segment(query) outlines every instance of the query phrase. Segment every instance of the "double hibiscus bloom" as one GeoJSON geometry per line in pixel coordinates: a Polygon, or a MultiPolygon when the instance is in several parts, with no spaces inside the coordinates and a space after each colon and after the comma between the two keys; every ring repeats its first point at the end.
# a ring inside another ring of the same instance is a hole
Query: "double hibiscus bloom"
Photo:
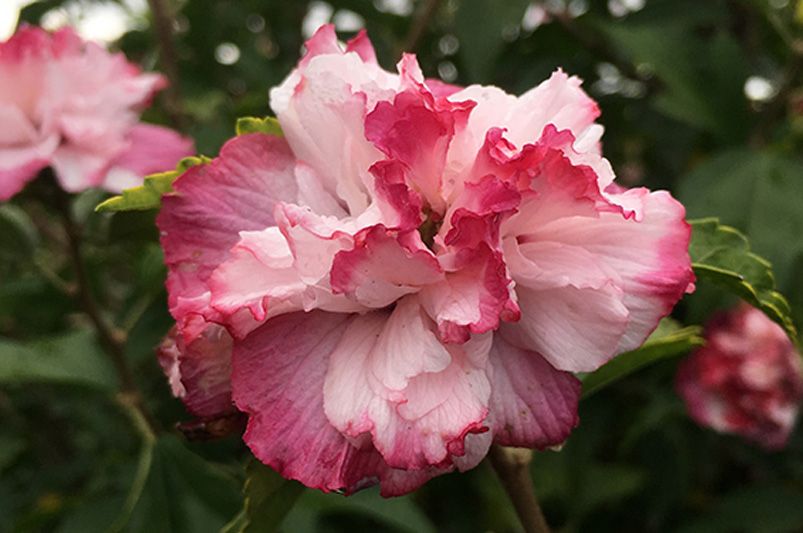
{"type": "Polygon", "coordinates": [[[619,188],[609,163],[601,155],[597,105],[580,88],[580,81],[561,72],[518,98],[491,86],[456,87],[424,79],[413,55],[404,55],[395,74],[382,70],[364,33],[340,47],[330,25],[314,34],[298,67],[269,96],[284,135],[244,134],[229,141],[215,160],[190,168],[174,182],[174,193],[164,198],[158,221],[169,274],[169,304],[178,326],[162,347],[161,359],[175,391],[198,417],[209,420],[240,411],[249,417],[244,439],[256,457],[285,476],[324,490],[353,491],[378,481],[385,496],[407,493],[437,474],[476,466],[492,444],[542,448],[562,443],[576,425],[580,384],[572,373],[592,371],[619,353],[638,347],[693,283],[684,208],[666,192],[619,188]]]}

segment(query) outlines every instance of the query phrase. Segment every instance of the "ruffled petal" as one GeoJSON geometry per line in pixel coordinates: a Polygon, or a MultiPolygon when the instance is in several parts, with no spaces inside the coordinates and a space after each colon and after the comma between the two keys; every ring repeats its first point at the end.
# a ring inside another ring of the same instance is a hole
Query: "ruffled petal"
{"type": "Polygon", "coordinates": [[[333,260],[338,252],[352,248],[354,244],[354,235],[363,229],[379,222],[379,214],[377,210],[364,212],[362,217],[340,219],[330,216],[321,216],[308,209],[294,204],[280,203],[275,210],[277,224],[287,241],[294,259],[293,265],[301,279],[306,283],[311,285],[323,283],[327,286],[333,260]]]}
{"type": "Polygon", "coordinates": [[[175,326],[162,343],[158,351],[159,361],[169,380],[173,394],[182,400],[190,412],[202,419],[214,419],[230,415],[236,412],[231,395],[231,367],[232,339],[222,326],[207,323],[203,325],[202,333],[187,342],[175,326]]]}
{"type": "Polygon", "coordinates": [[[24,163],[17,167],[8,169],[0,169],[0,201],[8,200],[23,189],[27,183],[34,179],[40,171],[48,165],[48,159],[33,159],[24,163]]]}
{"type": "Polygon", "coordinates": [[[554,241],[531,241],[520,243],[513,237],[504,240],[504,255],[507,266],[514,275],[518,285],[537,290],[542,289],[569,286],[584,289],[600,288],[618,276],[608,265],[598,263],[595,255],[583,247],[554,241]]]}
{"type": "Polygon", "coordinates": [[[51,164],[59,183],[64,190],[72,193],[79,192],[87,188],[99,186],[108,170],[110,163],[116,152],[116,148],[106,152],[96,152],[89,149],[83,149],[68,144],[60,146],[56,149],[51,159],[51,164]]]}
{"type": "Polygon", "coordinates": [[[211,294],[210,305],[224,317],[236,336],[242,337],[264,320],[280,313],[302,309],[300,296],[307,287],[293,267],[293,257],[286,240],[278,228],[274,226],[261,231],[241,232],[239,241],[231,250],[228,259],[217,268],[207,280],[211,294]],[[238,312],[243,309],[249,309],[252,321],[238,312]]]}
{"type": "Polygon", "coordinates": [[[379,224],[365,229],[356,234],[353,249],[338,252],[332,265],[331,276],[331,288],[336,293],[343,293],[361,304],[374,308],[381,308],[391,304],[405,295],[419,290],[421,286],[437,282],[443,278],[443,272],[437,259],[425,246],[417,231],[398,232],[390,230],[379,224]]]}
{"type": "Polygon", "coordinates": [[[138,124],[129,131],[127,138],[129,144],[127,149],[110,163],[110,169],[103,182],[103,188],[115,192],[141,184],[143,177],[158,172],[172,170],[178,161],[194,153],[194,146],[193,141],[168,128],[147,124],[138,124]]]}
{"type": "Polygon", "coordinates": [[[518,320],[520,313],[512,283],[501,253],[490,249],[486,244],[474,249],[465,249],[452,258],[454,266],[449,268],[444,281],[424,287],[418,296],[427,312],[437,324],[439,337],[446,343],[461,343],[467,341],[472,333],[482,333],[496,329],[499,325],[501,320],[512,321],[518,320]]]}
{"type": "MultiPolygon", "coordinates": [[[[503,223],[501,230],[506,260],[513,279],[519,284],[518,294],[522,307],[522,327],[506,328],[506,334],[515,329],[520,346],[537,350],[557,368],[575,371],[590,371],[617,354],[638,347],[692,284],[693,278],[688,255],[689,229],[682,206],[666,192],[649,193],[644,188],[626,191],[610,187],[603,193],[600,189],[599,174],[589,165],[575,163],[570,152],[573,136],[567,131],[559,132],[549,125],[539,142],[511,155],[488,150],[485,162],[523,189],[523,201],[518,212],[503,223]],[[549,334],[547,323],[539,324],[525,309],[525,305],[535,313],[550,314],[548,321],[559,321],[564,325],[549,334]],[[572,348],[567,342],[546,338],[559,336],[561,331],[577,333],[578,344],[572,348]],[[580,312],[572,308],[579,294],[587,294],[593,303],[580,312]],[[548,312],[538,300],[542,291],[547,291],[543,297],[563,302],[548,312]],[[581,349],[590,350],[584,364],[581,349]],[[611,330],[598,329],[599,324],[609,324],[611,330]],[[564,295],[560,293],[561,287],[568,289],[564,295]],[[595,312],[606,316],[594,318],[595,312]],[[558,310],[569,314],[561,317],[558,310]]],[[[506,142],[490,132],[487,141],[506,142]]]]}
{"type": "Polygon", "coordinates": [[[9,199],[18,192],[44,168],[48,165],[59,142],[57,134],[42,136],[19,108],[7,105],[0,105],[0,121],[3,125],[3,133],[0,133],[0,201],[9,199]]]}
{"type": "Polygon", "coordinates": [[[234,347],[232,386],[236,406],[249,415],[247,428],[243,438],[256,457],[285,477],[298,480],[308,486],[326,491],[353,492],[380,482],[382,496],[398,496],[414,490],[431,478],[449,470],[433,468],[411,471],[390,468],[369,442],[354,443],[347,439],[331,425],[324,412],[324,381],[328,366],[328,360],[354,317],[342,314],[313,312],[288,314],[272,319],[234,347]]]}
{"type": "Polygon", "coordinates": [[[0,133],[0,147],[7,148],[22,145],[28,145],[34,143],[38,140],[39,134],[34,125],[22,110],[16,105],[0,102],[0,123],[4,124],[0,133]]]}
{"type": "Polygon", "coordinates": [[[500,335],[495,335],[489,358],[492,368],[492,393],[490,403],[490,417],[493,421],[493,442],[501,445],[543,449],[563,442],[579,422],[577,411],[581,390],[580,382],[569,373],[557,370],[536,352],[515,347],[504,340],[500,335]]]}
{"type": "MultiPolygon", "coordinates": [[[[24,24],[7,40],[0,43],[0,61],[5,62],[18,62],[28,59],[44,56],[51,56],[56,54],[57,48],[50,34],[38,26],[33,26],[24,24]]],[[[72,33],[72,29],[67,29],[66,32],[72,33]]]]}
{"type": "Polygon", "coordinates": [[[566,217],[534,229],[525,240],[535,243],[553,243],[566,249],[583,250],[593,262],[622,292],[622,301],[628,311],[628,326],[616,348],[616,353],[632,349],[640,345],[688,289],[692,291],[694,278],[688,254],[690,228],[684,219],[685,213],[684,207],[664,191],[651,193],[644,189],[634,189],[621,195],[641,198],[642,220],[626,216],[620,211],[604,211],[599,213],[599,217],[589,220],[582,217],[566,217]]]}
{"type": "Polygon", "coordinates": [[[340,218],[348,217],[348,213],[337,196],[337,195],[326,189],[327,185],[323,179],[319,176],[313,168],[301,161],[297,161],[294,172],[298,188],[298,204],[309,208],[318,215],[329,216],[340,218]]]}
{"type": "Polygon", "coordinates": [[[622,289],[611,283],[595,289],[581,289],[571,286],[541,290],[534,290],[517,286],[518,303],[521,310],[521,320],[514,324],[502,324],[501,331],[506,339],[518,347],[537,351],[555,368],[571,372],[592,371],[606,362],[618,353],[617,349],[628,325],[629,312],[623,301],[624,297],[622,289]]]}
{"type": "Polygon", "coordinates": [[[479,337],[460,346],[447,347],[441,344],[429,327],[429,321],[413,296],[399,301],[391,314],[379,311],[356,317],[349,325],[340,342],[332,353],[324,387],[324,407],[328,418],[335,427],[355,441],[361,441],[367,434],[389,465],[399,468],[414,469],[451,464],[451,455],[465,455],[464,440],[467,434],[486,430],[483,421],[487,413],[487,401],[490,394],[490,384],[485,373],[490,336],[479,337]]]}
{"type": "Polygon", "coordinates": [[[139,68],[128,62],[123,54],[111,54],[95,43],[86,42],[77,53],[62,54],[49,64],[37,111],[45,121],[51,122],[62,134],[63,144],[54,158],[54,167],[62,185],[69,191],[76,191],[101,184],[114,159],[124,153],[129,145],[128,134],[138,124],[140,110],[151,98],[155,92],[166,86],[166,79],[161,75],[141,72],[139,68]]]}
{"type": "Polygon", "coordinates": [[[445,206],[441,193],[442,182],[448,149],[455,132],[463,127],[473,106],[473,102],[451,102],[445,99],[437,99],[429,91],[424,83],[414,56],[406,55],[398,65],[403,82],[410,88],[395,95],[392,101],[380,101],[365,120],[365,135],[387,158],[401,162],[410,169],[409,180],[422,195],[433,210],[443,212],[445,206]]]}
{"type": "Polygon", "coordinates": [[[384,71],[371,59],[365,40],[358,37],[351,45],[351,52],[341,49],[331,24],[320,28],[307,43],[308,52],[298,66],[280,86],[270,91],[271,106],[277,116],[287,140],[297,157],[311,167],[322,178],[325,190],[337,196],[354,216],[359,215],[370,204],[372,179],[368,170],[373,163],[381,158],[381,153],[365,138],[364,127],[365,116],[378,100],[392,98],[399,82],[398,77],[384,71]]]}
{"type": "Polygon", "coordinates": [[[558,130],[569,130],[577,137],[593,124],[600,114],[598,104],[581,89],[582,80],[574,76],[569,76],[561,70],[557,70],[545,81],[520,96],[515,107],[504,122],[499,125],[507,128],[512,141],[520,146],[541,136],[545,126],[551,124],[558,130]]]}
{"type": "Polygon", "coordinates": [[[377,477],[377,458],[370,448],[363,450],[351,445],[326,419],[323,410],[323,383],[328,355],[338,342],[349,319],[347,315],[314,312],[309,314],[297,313],[276,317],[234,346],[232,383],[233,397],[238,409],[248,414],[248,424],[243,438],[256,457],[285,477],[298,480],[308,486],[326,491],[354,490],[372,482],[377,477]]]}
{"type": "Polygon", "coordinates": [[[220,156],[210,163],[192,167],[174,182],[175,193],[165,197],[157,220],[168,271],[167,283],[171,313],[181,323],[188,315],[208,313],[210,292],[207,281],[213,270],[228,258],[230,249],[239,241],[241,231],[261,230],[274,224],[273,206],[277,201],[294,200],[297,193],[293,172],[295,159],[282,138],[260,134],[251,134],[237,137],[226,144],[221,150],[220,156]]]}
{"type": "Polygon", "coordinates": [[[365,29],[361,29],[355,36],[346,43],[346,52],[355,52],[366,64],[378,64],[375,52],[372,44],[365,29]]]}
{"type": "Polygon", "coordinates": [[[451,249],[473,249],[484,243],[493,249],[499,248],[499,232],[502,222],[516,211],[521,201],[521,195],[514,186],[492,175],[487,175],[476,182],[467,182],[461,193],[450,206],[436,241],[451,249]]]}
{"type": "Polygon", "coordinates": [[[441,263],[447,274],[444,282],[428,286],[421,292],[421,302],[438,325],[439,334],[444,342],[457,343],[466,341],[472,333],[482,333],[497,328],[501,320],[518,320],[518,313],[512,281],[508,274],[501,249],[500,228],[503,221],[515,212],[522,197],[516,188],[491,174],[475,182],[468,182],[446,212],[444,221],[434,239],[441,263]]]}
{"type": "MultiPolygon", "coordinates": [[[[0,99],[3,103],[0,116],[5,132],[0,135],[0,171],[13,178],[14,186],[5,185],[3,195],[8,196],[33,172],[42,168],[45,161],[51,165],[61,186],[69,192],[76,192],[102,184],[107,172],[130,144],[128,137],[137,125],[140,112],[155,92],[166,85],[166,79],[159,74],[144,73],[121,54],[112,54],[97,44],[83,41],[71,29],[63,29],[51,34],[37,28],[23,27],[8,41],[0,44],[0,99]],[[27,161],[10,164],[7,160],[12,157],[24,157],[27,161]],[[8,109],[15,109],[14,117],[9,116],[8,109]]],[[[130,172],[117,172],[116,180],[132,181],[130,172]]]]}
{"type": "Polygon", "coordinates": [[[375,189],[375,201],[382,214],[382,220],[387,227],[402,230],[418,229],[422,222],[422,212],[423,204],[421,196],[409,186],[407,178],[408,168],[403,163],[393,160],[383,160],[374,164],[370,170],[375,177],[374,185],[375,189]]]}
{"type": "MultiPolygon", "coordinates": [[[[600,113],[598,105],[581,88],[582,80],[573,76],[569,77],[561,70],[556,70],[549,79],[518,97],[512,96],[494,87],[471,86],[450,96],[450,100],[456,101],[469,99],[476,102],[477,106],[469,123],[467,130],[474,140],[474,146],[478,148],[490,127],[498,127],[507,130],[509,138],[516,146],[523,146],[540,138],[545,127],[550,124],[560,130],[570,130],[576,137],[580,137],[592,126],[600,113]]],[[[599,135],[598,127],[594,129],[593,135],[599,135]]]]}

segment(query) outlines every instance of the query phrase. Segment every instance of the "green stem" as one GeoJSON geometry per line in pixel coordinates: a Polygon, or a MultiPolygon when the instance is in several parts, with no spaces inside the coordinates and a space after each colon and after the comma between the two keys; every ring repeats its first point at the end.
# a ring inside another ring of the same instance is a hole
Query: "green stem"
{"type": "Polygon", "coordinates": [[[529,471],[529,467],[533,453],[531,449],[505,447],[493,445],[489,452],[488,458],[507,494],[510,499],[526,533],[550,533],[550,529],[543,514],[537,499],[529,471]]]}
{"type": "Polygon", "coordinates": [[[137,404],[135,399],[122,393],[116,399],[118,404],[129,417],[133,425],[142,438],[142,442],[134,478],[120,513],[114,523],[110,526],[109,531],[115,533],[123,531],[143,493],[148,479],[153,461],[153,452],[156,441],[156,436],[151,428],[150,424],[137,404]]]}

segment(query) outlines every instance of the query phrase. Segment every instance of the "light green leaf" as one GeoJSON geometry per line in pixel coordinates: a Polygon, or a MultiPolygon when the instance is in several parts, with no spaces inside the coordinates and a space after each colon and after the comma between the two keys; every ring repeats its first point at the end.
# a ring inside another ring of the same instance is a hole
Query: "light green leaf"
{"type": "Polygon", "coordinates": [[[277,119],[273,117],[257,118],[259,117],[242,117],[237,119],[236,128],[236,134],[241,135],[253,133],[263,133],[268,135],[283,136],[282,129],[277,119]]]}
{"type": "Polygon", "coordinates": [[[222,533],[270,533],[277,530],[305,488],[296,481],[286,480],[273,470],[256,460],[251,460],[246,468],[247,477],[243,490],[245,496],[244,507],[240,513],[222,529],[222,533]]]}
{"type": "Polygon", "coordinates": [[[771,264],[751,251],[746,237],[732,227],[721,225],[717,219],[709,218],[690,221],[693,229],[691,242],[689,251],[695,273],[700,280],[708,280],[738,296],[759,309],[785,329],[795,343],[797,340],[797,333],[791,315],[791,309],[786,299],[776,289],[771,264]]]}
{"type": "Polygon", "coordinates": [[[173,182],[188,169],[196,165],[208,163],[210,159],[204,156],[183,158],[174,170],[153,174],[144,178],[143,185],[129,189],[124,190],[121,195],[112,197],[99,204],[95,209],[97,212],[116,211],[127,211],[157,209],[160,205],[162,195],[171,192],[173,182]]]}
{"type": "Polygon", "coordinates": [[[700,327],[694,326],[682,328],[670,319],[664,319],[656,330],[647,340],[642,347],[619,355],[595,371],[581,377],[583,389],[583,399],[588,397],[614,382],[635,372],[644,367],[665,359],[682,355],[689,352],[693,348],[703,344],[700,327]]]}
{"type": "Polygon", "coordinates": [[[107,390],[114,390],[118,384],[112,367],[91,331],[79,330],[60,336],[28,343],[23,343],[0,338],[0,383],[55,383],[86,386],[107,390]]]}

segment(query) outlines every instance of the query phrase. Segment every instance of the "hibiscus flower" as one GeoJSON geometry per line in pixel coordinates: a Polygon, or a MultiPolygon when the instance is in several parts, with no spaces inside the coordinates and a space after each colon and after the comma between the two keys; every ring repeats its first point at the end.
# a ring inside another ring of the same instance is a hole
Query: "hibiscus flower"
{"type": "Polygon", "coordinates": [[[736,308],[718,315],[707,325],[705,335],[707,344],[695,352],[681,364],[677,377],[677,388],[692,418],[700,424],[725,433],[740,435],[770,450],[783,448],[786,444],[796,420],[803,397],[803,377],[800,358],[792,342],[781,327],[759,310],[745,303],[736,308]]]}
{"type": "Polygon", "coordinates": [[[61,187],[71,193],[94,187],[99,187],[115,192],[139,184],[144,175],[174,167],[177,161],[193,152],[192,142],[167,128],[139,123],[139,115],[154,93],[167,84],[160,74],[143,73],[121,54],[111,54],[96,43],[84,42],[68,27],[51,34],[37,27],[24,26],[7,41],[0,43],[0,122],[3,126],[0,136],[0,200],[7,200],[16,194],[44,168],[51,166],[61,187]]]}
{"type": "Polygon", "coordinates": [[[562,443],[576,425],[580,385],[573,373],[594,370],[619,353],[639,346],[691,285],[693,276],[687,251],[690,233],[682,206],[666,192],[619,188],[609,163],[600,154],[599,107],[580,87],[581,81],[560,71],[518,98],[492,86],[456,87],[424,78],[413,55],[404,55],[395,74],[381,69],[364,32],[341,47],[331,26],[323,26],[310,40],[298,67],[269,96],[284,136],[251,133],[229,140],[216,160],[190,168],[174,182],[174,193],[165,197],[158,219],[168,270],[169,306],[179,326],[169,347],[210,341],[209,327],[221,349],[169,350],[161,358],[184,398],[228,388],[234,406],[249,418],[243,438],[256,457],[285,476],[326,491],[353,491],[378,481],[385,496],[407,493],[437,474],[474,467],[493,443],[541,449],[562,443]]]}

